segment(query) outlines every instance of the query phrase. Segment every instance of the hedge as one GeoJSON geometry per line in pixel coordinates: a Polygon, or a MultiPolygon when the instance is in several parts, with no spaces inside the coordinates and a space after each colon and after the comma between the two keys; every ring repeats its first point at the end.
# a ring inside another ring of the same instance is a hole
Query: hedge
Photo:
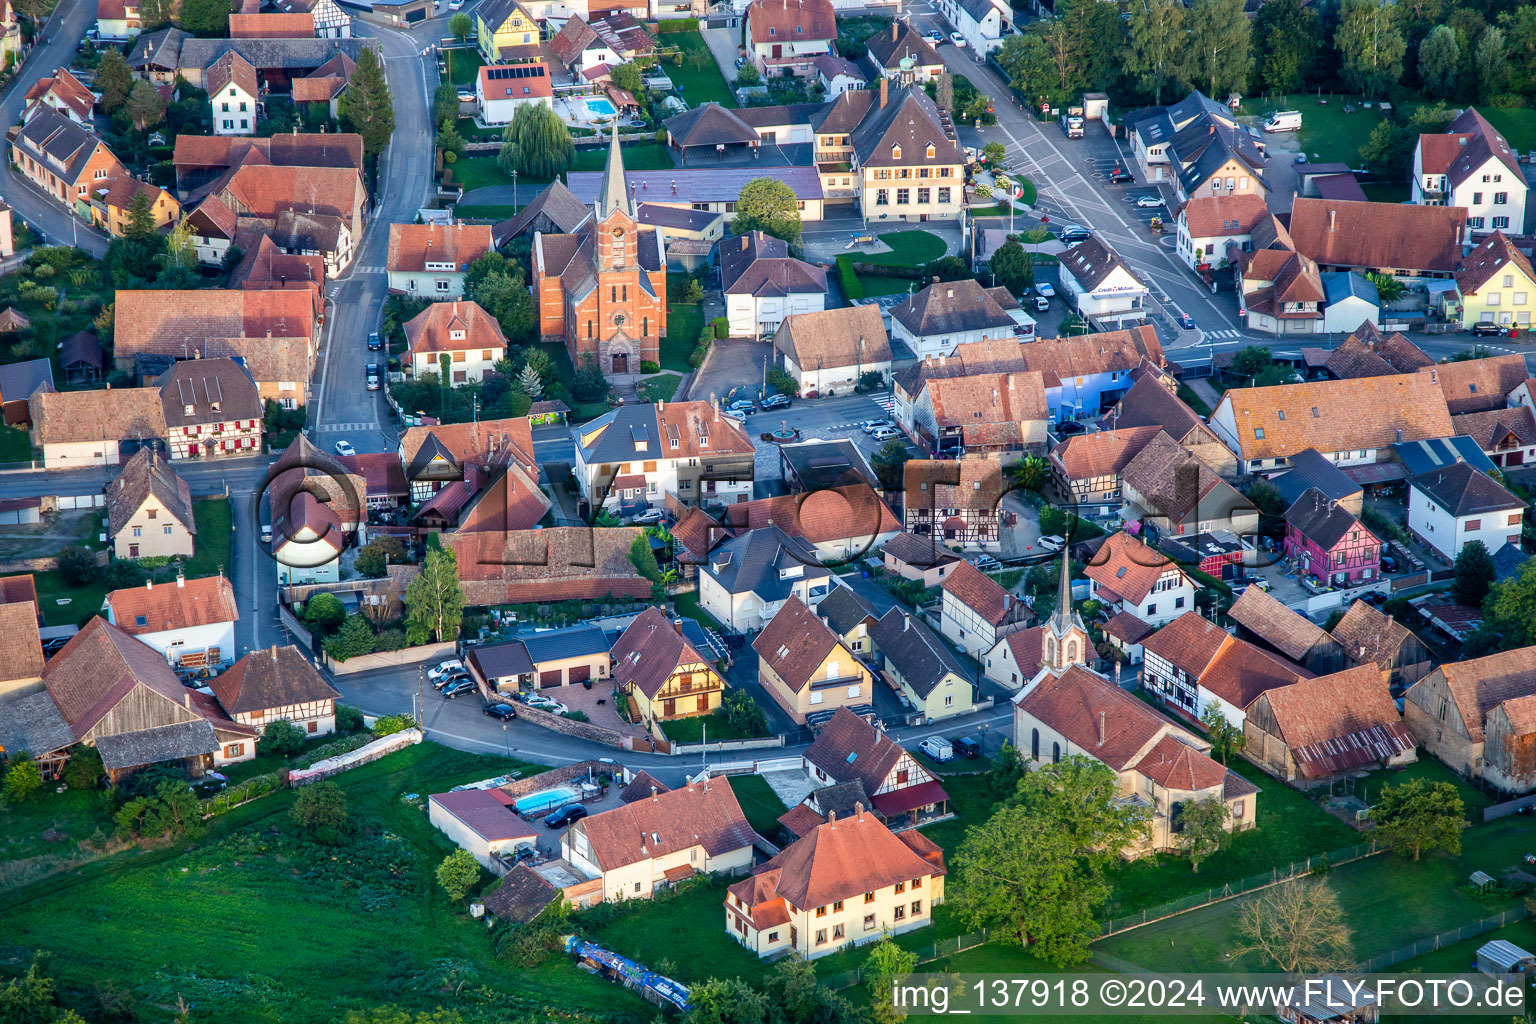
{"type": "Polygon", "coordinates": [[[836,258],[841,283],[845,299],[849,301],[861,300],[865,297],[862,283],[853,268],[851,257],[844,255],[836,258]]]}
{"type": "Polygon", "coordinates": [[[283,773],[270,773],[252,777],[233,787],[229,787],[207,799],[201,801],[202,816],[206,819],[226,812],[241,804],[276,791],[283,787],[284,777],[283,773]]]}
{"type": "Polygon", "coordinates": [[[686,18],[684,19],[671,19],[658,21],[657,29],[658,35],[666,34],[700,33],[700,21],[696,18],[686,18]]]}
{"type": "Polygon", "coordinates": [[[728,318],[721,316],[713,319],[710,323],[713,333],[714,339],[725,339],[729,337],[729,325],[728,318]]]}

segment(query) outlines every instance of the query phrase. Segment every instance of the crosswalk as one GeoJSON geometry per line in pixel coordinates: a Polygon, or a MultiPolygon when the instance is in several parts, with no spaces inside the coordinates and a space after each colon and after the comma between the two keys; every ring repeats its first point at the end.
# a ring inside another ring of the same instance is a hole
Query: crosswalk
{"type": "Polygon", "coordinates": [[[382,274],[386,272],[384,267],[380,266],[360,266],[353,267],[353,272],[357,274],[382,274]]]}
{"type": "Polygon", "coordinates": [[[319,426],[318,431],[322,433],[334,433],[364,431],[372,431],[378,429],[377,421],[369,422],[360,422],[352,422],[325,424],[319,426]]]}
{"type": "Polygon", "coordinates": [[[1210,340],[1235,339],[1242,336],[1240,331],[1233,329],[1223,329],[1221,330],[1207,331],[1203,332],[1205,339],[1210,340]]]}
{"type": "Polygon", "coordinates": [[[889,396],[882,396],[871,400],[884,411],[888,415],[892,414],[894,409],[894,399],[889,396]]]}

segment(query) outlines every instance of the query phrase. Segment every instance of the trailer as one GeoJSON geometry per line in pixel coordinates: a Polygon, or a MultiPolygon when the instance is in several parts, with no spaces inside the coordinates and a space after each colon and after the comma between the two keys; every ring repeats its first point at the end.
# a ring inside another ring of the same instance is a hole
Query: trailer
{"type": "Polygon", "coordinates": [[[622,984],[658,1006],[664,1003],[686,1013],[690,1009],[689,988],[672,979],[654,972],[637,962],[573,935],[564,936],[566,952],[592,967],[595,971],[622,984]]]}

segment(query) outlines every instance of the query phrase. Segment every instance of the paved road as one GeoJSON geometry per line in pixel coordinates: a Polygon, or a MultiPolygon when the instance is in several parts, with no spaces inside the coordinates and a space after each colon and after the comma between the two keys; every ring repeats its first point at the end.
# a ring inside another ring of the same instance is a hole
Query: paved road
{"type": "MultiPolygon", "coordinates": [[[[0,124],[11,126],[19,122],[27,90],[41,78],[68,64],[88,25],[94,23],[96,8],[89,0],[61,0],[41,33],[46,42],[36,47],[0,99],[0,124]]],[[[8,153],[0,163],[0,194],[20,218],[52,244],[73,244],[98,257],[105,253],[108,241],[106,235],[81,223],[66,207],[40,190],[11,167],[8,153]]]]}

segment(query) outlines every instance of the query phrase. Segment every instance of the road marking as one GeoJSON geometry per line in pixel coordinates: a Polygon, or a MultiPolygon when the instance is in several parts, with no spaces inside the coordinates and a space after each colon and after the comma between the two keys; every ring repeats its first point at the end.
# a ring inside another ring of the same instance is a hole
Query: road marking
{"type": "Polygon", "coordinates": [[[372,422],[355,421],[351,422],[325,424],[317,427],[317,433],[334,433],[356,431],[370,431],[378,429],[379,425],[376,421],[372,422]]]}

